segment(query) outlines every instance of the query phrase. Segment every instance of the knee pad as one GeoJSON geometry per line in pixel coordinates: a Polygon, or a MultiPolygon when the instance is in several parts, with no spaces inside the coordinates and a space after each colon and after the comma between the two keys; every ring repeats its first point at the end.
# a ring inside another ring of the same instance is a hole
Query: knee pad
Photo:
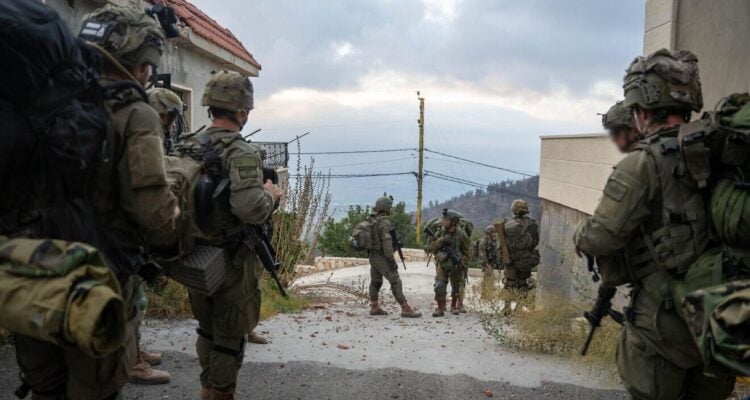
{"type": "Polygon", "coordinates": [[[434,286],[434,290],[436,295],[442,296],[446,295],[447,291],[447,282],[445,281],[438,281],[440,282],[436,282],[434,286]]]}

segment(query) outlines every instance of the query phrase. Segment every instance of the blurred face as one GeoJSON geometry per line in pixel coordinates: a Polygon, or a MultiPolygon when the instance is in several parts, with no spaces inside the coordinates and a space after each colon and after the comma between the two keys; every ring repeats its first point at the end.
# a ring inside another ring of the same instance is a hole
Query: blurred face
{"type": "Polygon", "coordinates": [[[442,221],[442,226],[447,230],[452,227],[452,220],[449,218],[443,218],[442,221]]]}
{"type": "Polygon", "coordinates": [[[141,65],[134,67],[132,73],[138,82],[145,86],[148,82],[152,74],[153,70],[153,65],[146,63],[141,64],[141,65]]]}
{"type": "Polygon", "coordinates": [[[637,133],[635,129],[630,128],[626,127],[618,127],[609,131],[609,135],[612,142],[613,142],[620,152],[625,153],[629,152],[636,140],[637,133]]]}
{"type": "Polygon", "coordinates": [[[244,126],[245,126],[249,119],[249,111],[251,110],[241,110],[236,113],[236,117],[238,122],[240,126],[240,132],[244,126]]]}

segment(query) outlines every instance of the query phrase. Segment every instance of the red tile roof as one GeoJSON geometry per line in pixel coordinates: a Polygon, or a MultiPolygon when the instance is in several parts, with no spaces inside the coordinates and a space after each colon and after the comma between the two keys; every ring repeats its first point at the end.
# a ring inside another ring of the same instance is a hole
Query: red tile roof
{"type": "Polygon", "coordinates": [[[198,35],[226,50],[237,57],[249,63],[259,69],[261,69],[261,65],[255,60],[253,56],[232,33],[191,3],[185,0],[165,0],[168,4],[173,6],[178,17],[198,35]]]}

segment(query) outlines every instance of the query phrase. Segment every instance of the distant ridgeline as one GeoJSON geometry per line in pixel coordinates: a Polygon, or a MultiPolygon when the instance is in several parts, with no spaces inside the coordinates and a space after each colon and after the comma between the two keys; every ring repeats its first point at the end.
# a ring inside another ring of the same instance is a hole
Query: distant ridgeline
{"type": "Polygon", "coordinates": [[[480,189],[470,191],[440,203],[431,201],[423,211],[423,220],[427,221],[433,217],[440,216],[444,208],[454,209],[460,212],[468,219],[474,223],[474,232],[483,232],[484,227],[489,225],[494,219],[511,216],[511,204],[514,199],[521,198],[527,200],[530,210],[530,216],[538,221],[540,214],[540,205],[538,194],[539,177],[535,176],[521,180],[511,181],[511,180],[490,184],[486,190],[480,189]]]}

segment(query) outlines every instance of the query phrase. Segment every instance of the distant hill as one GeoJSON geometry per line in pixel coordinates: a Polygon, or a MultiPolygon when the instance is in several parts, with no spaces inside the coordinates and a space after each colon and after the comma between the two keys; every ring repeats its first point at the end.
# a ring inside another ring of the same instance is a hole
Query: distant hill
{"type": "Polygon", "coordinates": [[[532,219],[539,220],[540,210],[538,195],[539,177],[535,176],[521,180],[500,182],[490,184],[487,190],[479,189],[462,194],[443,202],[436,202],[430,201],[428,205],[423,211],[423,220],[426,221],[441,214],[444,208],[454,209],[460,212],[467,218],[474,223],[475,231],[480,232],[487,225],[496,219],[511,216],[510,208],[513,201],[518,198],[523,198],[528,202],[532,219]]]}

